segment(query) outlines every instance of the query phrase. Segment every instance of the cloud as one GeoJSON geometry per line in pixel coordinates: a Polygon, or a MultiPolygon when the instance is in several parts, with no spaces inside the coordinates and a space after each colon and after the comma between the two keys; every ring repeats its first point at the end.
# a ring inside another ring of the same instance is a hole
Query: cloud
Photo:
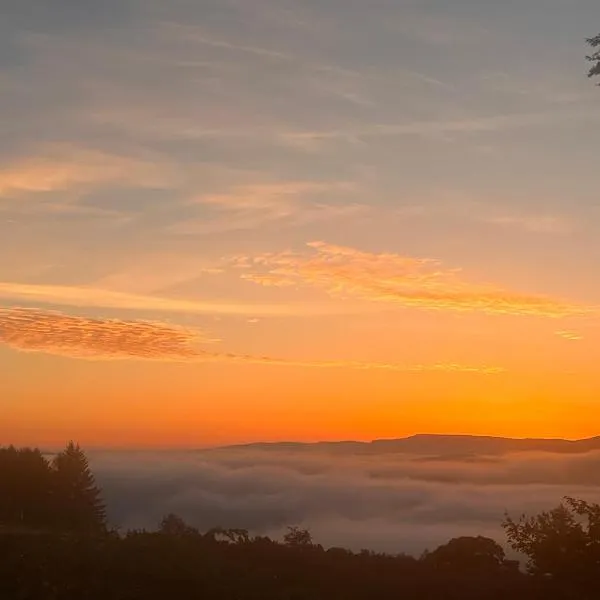
{"type": "Polygon", "coordinates": [[[494,374],[501,372],[500,368],[443,363],[428,365],[405,365],[401,364],[340,361],[308,361],[221,352],[213,352],[198,348],[198,344],[212,341],[194,330],[164,323],[93,318],[69,315],[54,311],[46,311],[30,308],[13,307],[0,309],[0,343],[17,350],[46,353],[74,358],[93,359],[129,359],[162,360],[185,362],[202,362],[217,361],[303,368],[343,368],[363,370],[384,370],[410,373],[429,372],[494,374]]]}
{"type": "Polygon", "coordinates": [[[288,252],[231,259],[233,264],[252,271],[241,275],[243,279],[267,286],[307,285],[323,289],[333,296],[344,298],[354,298],[380,303],[388,303],[407,308],[478,312],[489,314],[522,315],[546,317],[563,317],[595,313],[597,309],[543,296],[514,292],[491,285],[472,283],[462,279],[457,270],[446,269],[436,261],[402,256],[397,254],[375,254],[319,242],[308,243],[311,254],[299,254],[288,252]]]}
{"type": "Polygon", "coordinates": [[[562,331],[557,331],[556,330],[555,335],[564,339],[572,341],[578,341],[583,339],[583,336],[579,333],[575,331],[561,330],[562,331]]]}
{"type": "Polygon", "coordinates": [[[328,194],[351,193],[356,192],[356,185],[349,182],[330,182],[288,181],[284,182],[238,186],[226,194],[210,194],[199,197],[194,201],[213,212],[217,212],[216,216],[183,222],[172,227],[173,232],[181,234],[206,234],[255,228],[269,224],[287,222],[297,226],[316,221],[329,220],[362,214],[367,210],[366,206],[356,203],[334,203],[314,198],[328,194]]]}
{"type": "Polygon", "coordinates": [[[436,190],[435,195],[437,201],[403,206],[393,211],[401,217],[416,218],[436,217],[447,218],[459,217],[464,220],[520,230],[528,233],[543,234],[565,234],[572,233],[576,228],[576,224],[573,218],[558,214],[540,214],[524,213],[521,209],[507,210],[506,203],[503,198],[497,198],[493,203],[477,201],[463,195],[436,190]]]}
{"type": "Polygon", "coordinates": [[[269,49],[259,46],[254,46],[235,43],[225,39],[221,39],[208,34],[202,29],[196,26],[180,23],[168,22],[161,25],[161,34],[175,39],[179,42],[183,41],[194,44],[210,46],[215,48],[247,54],[271,60],[297,62],[298,58],[293,56],[288,53],[269,49]]]}
{"type": "Polygon", "coordinates": [[[96,280],[93,285],[98,288],[127,293],[147,295],[163,293],[167,290],[189,281],[221,274],[223,270],[213,266],[210,262],[195,255],[163,252],[146,252],[142,263],[136,254],[120,260],[119,269],[96,280]],[[151,270],[147,266],[151,264],[151,270]]]}
{"type": "Polygon", "coordinates": [[[592,112],[584,111],[579,106],[575,108],[557,109],[550,110],[507,114],[500,113],[483,116],[475,116],[471,118],[421,121],[391,122],[348,127],[337,129],[305,130],[282,132],[280,137],[292,143],[305,143],[332,140],[346,141],[350,139],[367,138],[406,137],[416,136],[430,139],[442,138],[446,139],[450,136],[464,134],[483,134],[546,125],[550,122],[556,123],[562,119],[570,121],[586,121],[598,119],[598,115],[592,112]]]}
{"type": "MultiPolygon", "coordinates": [[[[54,305],[128,310],[135,311],[171,313],[225,315],[236,316],[309,316],[333,314],[340,312],[335,306],[311,305],[259,304],[219,301],[192,300],[118,292],[113,290],[82,286],[44,285],[7,282],[0,282],[0,298],[54,305]]],[[[348,307],[348,313],[356,312],[356,309],[348,307]]]]}
{"type": "Polygon", "coordinates": [[[233,194],[215,194],[202,197],[198,200],[205,204],[217,206],[226,209],[252,209],[270,207],[276,202],[284,203],[299,196],[310,194],[320,194],[335,191],[346,191],[351,192],[356,190],[355,184],[348,182],[323,182],[301,181],[288,181],[284,182],[242,186],[235,189],[233,194]]]}
{"type": "Polygon", "coordinates": [[[109,359],[130,358],[157,360],[187,360],[197,357],[201,352],[194,346],[200,341],[206,341],[196,332],[172,325],[139,321],[126,321],[114,319],[98,319],[24,308],[0,308],[0,342],[14,349],[26,351],[43,352],[77,358],[109,359]]]}
{"type": "Polygon", "coordinates": [[[404,36],[409,36],[426,44],[440,47],[447,46],[454,48],[458,45],[474,45],[489,43],[493,33],[475,20],[469,19],[463,14],[459,19],[452,14],[446,14],[404,11],[401,19],[395,20],[387,24],[388,28],[404,36]]]}
{"type": "Polygon", "coordinates": [[[150,161],[85,149],[57,146],[51,146],[38,155],[13,161],[0,167],[0,197],[18,197],[22,195],[38,194],[86,188],[106,184],[131,184],[144,187],[166,186],[173,176],[165,168],[150,161]]]}
{"type": "Polygon", "coordinates": [[[561,455],[531,452],[497,457],[474,456],[466,460],[398,454],[353,455],[338,449],[330,452],[319,450],[297,453],[292,449],[277,449],[267,452],[250,449],[231,449],[190,452],[90,452],[91,463],[106,496],[112,522],[125,527],[155,527],[163,514],[174,512],[204,530],[216,526],[248,528],[253,532],[280,538],[286,526],[296,524],[310,528],[317,542],[327,546],[342,545],[358,550],[366,547],[381,551],[421,553],[425,548],[432,549],[457,535],[490,535],[502,543],[505,539],[500,527],[505,511],[517,516],[523,512],[531,514],[554,507],[567,494],[593,501],[600,501],[600,453],[561,455]]]}
{"type": "Polygon", "coordinates": [[[483,217],[481,221],[502,226],[519,228],[527,232],[536,233],[565,234],[572,232],[574,228],[572,221],[563,217],[545,215],[539,216],[532,215],[520,216],[504,215],[506,216],[499,216],[483,217]]]}
{"type": "Polygon", "coordinates": [[[451,363],[416,364],[389,363],[383,362],[340,361],[308,361],[249,356],[243,355],[215,355],[220,359],[241,360],[246,362],[304,368],[331,369],[378,370],[408,373],[426,373],[437,372],[450,374],[455,373],[461,373],[487,375],[492,375],[505,372],[505,368],[492,366],[451,363]]]}

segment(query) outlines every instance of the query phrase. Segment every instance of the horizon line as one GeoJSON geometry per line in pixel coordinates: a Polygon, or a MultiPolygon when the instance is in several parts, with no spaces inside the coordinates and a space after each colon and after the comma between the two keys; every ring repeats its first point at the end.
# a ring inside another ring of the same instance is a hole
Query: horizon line
{"type": "MultiPolygon", "coordinates": [[[[121,452],[150,452],[154,451],[167,452],[196,452],[214,450],[241,449],[262,446],[309,446],[350,444],[365,445],[383,442],[390,442],[403,441],[418,438],[462,438],[517,441],[578,443],[600,439],[600,434],[580,438],[513,436],[459,433],[416,433],[407,436],[366,439],[300,440],[287,439],[276,441],[252,441],[229,444],[186,446],[163,445],[147,446],[127,446],[81,445],[85,450],[94,451],[121,452]]],[[[37,448],[43,453],[61,452],[64,446],[25,445],[23,446],[37,448]]],[[[22,445],[9,443],[4,446],[13,445],[17,447],[23,447],[22,445]]]]}

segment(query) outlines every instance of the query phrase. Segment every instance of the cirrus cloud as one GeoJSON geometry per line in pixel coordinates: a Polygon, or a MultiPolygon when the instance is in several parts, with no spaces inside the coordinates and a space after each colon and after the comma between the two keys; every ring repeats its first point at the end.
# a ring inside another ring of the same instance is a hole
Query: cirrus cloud
{"type": "MultiPolygon", "coordinates": [[[[156,312],[174,314],[202,314],[237,316],[296,316],[300,317],[339,314],[342,309],[347,314],[361,312],[355,307],[343,307],[316,305],[271,303],[267,304],[233,301],[219,301],[178,298],[122,292],[110,289],[77,285],[37,284],[0,281],[0,298],[38,304],[123,310],[141,312],[156,312]]],[[[205,274],[208,270],[203,268],[205,274]]]]}
{"type": "Polygon", "coordinates": [[[144,187],[166,186],[172,180],[173,174],[164,166],[151,161],[81,148],[65,146],[51,146],[42,149],[37,155],[18,160],[0,166],[0,198],[10,198],[24,195],[57,192],[113,184],[131,184],[144,187]]]}
{"type": "Polygon", "coordinates": [[[483,365],[467,365],[451,363],[413,364],[349,361],[313,361],[210,351],[199,348],[199,344],[214,341],[207,338],[198,331],[171,324],[143,321],[130,321],[84,317],[30,308],[10,307],[0,309],[0,343],[19,351],[40,352],[73,358],[102,360],[121,359],[153,360],[185,362],[205,362],[218,361],[304,368],[345,368],[361,370],[380,370],[410,373],[432,372],[449,373],[468,373],[489,375],[503,372],[502,368],[483,365]]]}
{"type": "Polygon", "coordinates": [[[269,253],[251,257],[235,257],[231,261],[235,266],[251,271],[240,275],[243,279],[265,286],[310,286],[324,289],[329,295],[337,297],[351,297],[373,302],[388,303],[407,308],[475,312],[498,315],[523,315],[556,318],[596,313],[599,309],[545,296],[511,291],[493,285],[472,283],[460,277],[459,270],[444,268],[438,261],[404,256],[390,253],[376,254],[320,242],[312,242],[308,244],[311,254],[300,254],[292,252],[269,253]]]}
{"type": "Polygon", "coordinates": [[[237,186],[225,193],[207,194],[194,199],[193,203],[208,209],[211,214],[207,217],[185,221],[174,225],[171,230],[176,234],[189,235],[209,234],[248,229],[275,224],[287,223],[293,225],[303,225],[317,221],[324,221],[361,215],[367,212],[367,206],[354,202],[339,202],[324,201],[322,196],[329,194],[354,194],[358,187],[350,182],[284,181],[258,184],[237,186]]]}

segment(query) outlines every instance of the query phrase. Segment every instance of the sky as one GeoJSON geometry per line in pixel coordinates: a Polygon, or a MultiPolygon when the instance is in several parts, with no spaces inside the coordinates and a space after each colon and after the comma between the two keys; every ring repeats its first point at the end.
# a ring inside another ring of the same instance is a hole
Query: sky
{"type": "Polygon", "coordinates": [[[600,92],[586,76],[586,40],[600,31],[600,7],[596,0],[371,0],[171,0],[54,0],[0,1],[0,443],[55,445],[72,438],[89,447],[199,447],[253,441],[389,438],[423,432],[578,438],[599,434],[597,349],[600,338],[597,142],[600,125],[600,92]]]}

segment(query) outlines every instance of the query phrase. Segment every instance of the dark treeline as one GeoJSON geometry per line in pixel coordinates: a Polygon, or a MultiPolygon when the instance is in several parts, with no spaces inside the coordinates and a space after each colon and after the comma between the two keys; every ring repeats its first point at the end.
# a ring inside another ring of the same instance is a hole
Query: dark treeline
{"type": "Polygon", "coordinates": [[[373,600],[397,598],[412,600],[495,600],[506,599],[583,600],[600,598],[600,506],[569,498],[552,511],[514,520],[507,516],[503,525],[510,545],[523,554],[528,569],[520,571],[518,562],[507,560],[503,549],[496,541],[482,536],[456,538],[418,558],[402,554],[393,555],[362,551],[357,553],[341,548],[326,548],[314,543],[309,531],[292,526],[281,542],[250,534],[247,530],[216,528],[203,533],[173,514],[163,518],[156,531],[129,531],[121,534],[108,528],[104,508],[86,457],[79,447],[71,443],[50,462],[37,450],[8,448],[0,449],[0,598],[27,600],[190,600],[373,600]]]}
{"type": "Polygon", "coordinates": [[[8,447],[0,449],[0,527],[17,531],[21,528],[29,530],[50,530],[88,532],[100,532],[106,529],[105,510],[100,497],[100,491],[96,486],[84,452],[72,442],[50,462],[38,449],[8,447]]]}

